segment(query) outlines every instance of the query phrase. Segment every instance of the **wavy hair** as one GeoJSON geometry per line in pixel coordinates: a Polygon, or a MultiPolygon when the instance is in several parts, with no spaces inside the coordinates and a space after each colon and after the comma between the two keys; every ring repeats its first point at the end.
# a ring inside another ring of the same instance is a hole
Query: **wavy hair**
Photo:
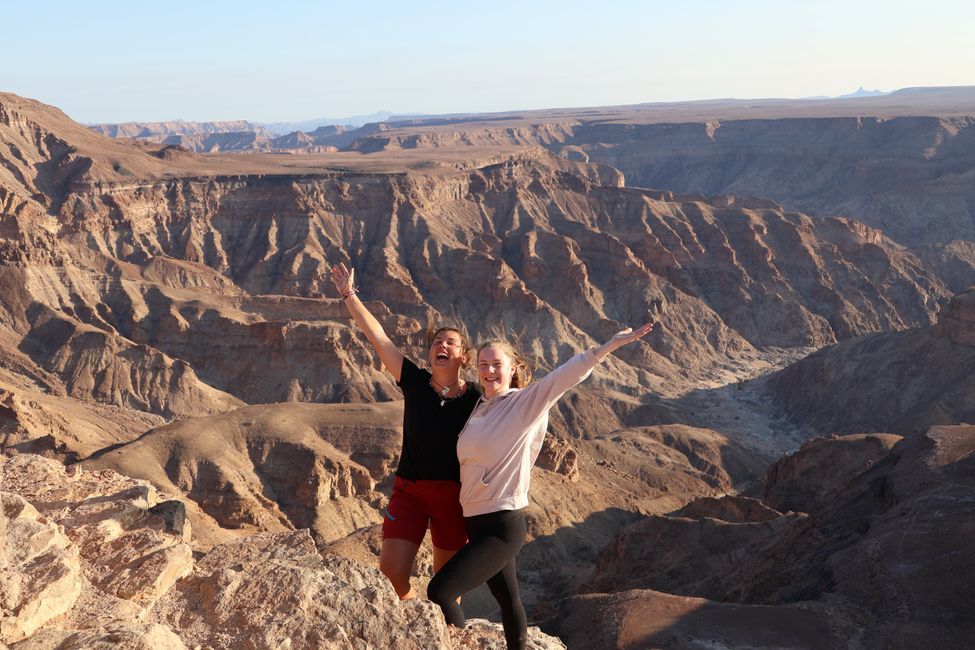
{"type": "Polygon", "coordinates": [[[517,348],[508,339],[501,337],[492,337],[480,343],[477,348],[478,355],[484,349],[490,347],[496,347],[502,350],[511,359],[513,371],[511,383],[511,387],[516,388],[525,388],[532,380],[532,370],[523,356],[517,348]]]}

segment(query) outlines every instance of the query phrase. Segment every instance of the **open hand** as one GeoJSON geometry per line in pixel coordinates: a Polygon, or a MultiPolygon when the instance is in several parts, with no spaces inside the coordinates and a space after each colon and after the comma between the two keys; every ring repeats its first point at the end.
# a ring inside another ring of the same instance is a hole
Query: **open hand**
{"type": "Polygon", "coordinates": [[[331,279],[336,288],[343,297],[348,296],[355,288],[354,277],[355,269],[349,269],[342,263],[332,266],[331,273],[331,279]]]}
{"type": "Polygon", "coordinates": [[[619,332],[613,336],[609,343],[613,345],[614,349],[632,342],[644,336],[653,330],[656,322],[652,321],[647,323],[635,330],[631,328],[627,328],[619,332]]]}
{"type": "Polygon", "coordinates": [[[600,362],[615,350],[644,336],[648,333],[653,330],[655,323],[652,321],[647,323],[635,330],[631,328],[627,328],[615,334],[610,340],[593,350],[600,362]]]}

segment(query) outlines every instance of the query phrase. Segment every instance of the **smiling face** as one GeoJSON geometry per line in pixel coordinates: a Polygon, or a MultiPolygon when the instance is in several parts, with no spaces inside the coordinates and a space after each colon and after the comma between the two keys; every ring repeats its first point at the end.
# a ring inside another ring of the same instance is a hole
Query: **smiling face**
{"type": "Polygon", "coordinates": [[[440,329],[434,336],[429,349],[429,360],[432,371],[446,370],[455,375],[459,374],[461,368],[466,366],[468,347],[462,335],[455,330],[447,329],[440,329]]]}
{"type": "Polygon", "coordinates": [[[501,348],[496,346],[488,346],[481,349],[478,354],[477,367],[478,378],[485,397],[490,398],[505,391],[510,388],[514,371],[512,358],[501,348]]]}

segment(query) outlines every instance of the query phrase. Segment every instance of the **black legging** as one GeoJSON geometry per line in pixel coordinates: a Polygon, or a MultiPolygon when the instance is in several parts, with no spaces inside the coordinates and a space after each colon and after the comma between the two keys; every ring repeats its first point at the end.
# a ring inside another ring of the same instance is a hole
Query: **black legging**
{"type": "Polygon", "coordinates": [[[428,598],[441,607],[447,623],[459,627],[465,625],[465,615],[457,601],[459,597],[486,582],[500,607],[508,650],[523,650],[527,643],[527,618],[519,593],[516,574],[515,557],[526,540],[527,526],[523,510],[506,510],[465,518],[469,542],[447,562],[433,578],[428,587],[428,598]]]}

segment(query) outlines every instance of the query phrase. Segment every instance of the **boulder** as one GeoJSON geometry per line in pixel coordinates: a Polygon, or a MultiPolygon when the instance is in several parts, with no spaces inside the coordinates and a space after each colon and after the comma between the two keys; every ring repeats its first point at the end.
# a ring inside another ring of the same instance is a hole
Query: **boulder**
{"type": "Polygon", "coordinates": [[[6,524],[3,528],[0,543],[5,562],[0,565],[0,642],[12,643],[22,640],[72,608],[81,591],[83,579],[78,550],[58,524],[41,514],[19,495],[4,491],[0,493],[0,504],[6,524]]]}
{"type": "Polygon", "coordinates": [[[197,562],[191,575],[178,583],[154,608],[153,617],[177,630],[187,645],[250,649],[280,647],[283,642],[295,648],[350,648],[389,647],[411,649],[449,647],[446,626],[438,607],[427,601],[417,599],[400,603],[386,578],[377,571],[336,556],[321,557],[308,530],[285,533],[262,533],[216,547],[197,562]]]}
{"type": "Polygon", "coordinates": [[[886,456],[892,447],[901,440],[901,436],[890,434],[852,434],[850,435],[814,439],[803,444],[799,451],[777,461],[768,468],[765,479],[763,501],[772,508],[782,511],[810,512],[827,504],[838,496],[855,477],[886,456]]]}

